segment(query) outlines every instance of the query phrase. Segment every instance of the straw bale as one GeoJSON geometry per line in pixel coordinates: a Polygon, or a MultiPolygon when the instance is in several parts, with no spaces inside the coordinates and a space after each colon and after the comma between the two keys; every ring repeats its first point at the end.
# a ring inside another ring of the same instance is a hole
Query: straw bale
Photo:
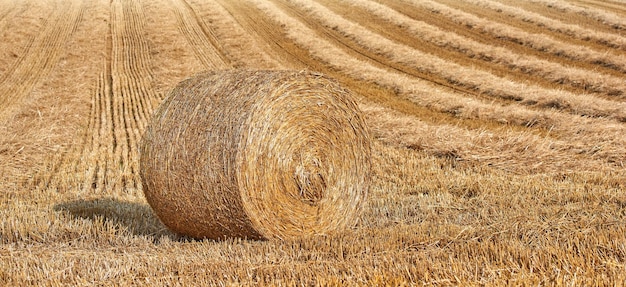
{"type": "Polygon", "coordinates": [[[140,171],[144,193],[148,202],[162,222],[174,232],[197,238],[221,239],[231,237],[262,239],[267,238],[289,239],[316,234],[327,234],[339,231],[353,225],[364,205],[368,190],[371,162],[370,138],[363,117],[350,93],[336,82],[323,75],[305,71],[264,71],[230,70],[204,73],[181,82],[169,95],[156,112],[144,135],[141,145],[140,171]]]}

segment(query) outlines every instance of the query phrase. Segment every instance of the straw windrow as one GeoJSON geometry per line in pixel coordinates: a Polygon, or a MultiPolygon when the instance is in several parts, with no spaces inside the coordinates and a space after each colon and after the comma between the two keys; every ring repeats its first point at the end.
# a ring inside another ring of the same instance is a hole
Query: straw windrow
{"type": "Polygon", "coordinates": [[[180,83],[158,109],[143,138],[141,160],[141,175],[146,198],[164,224],[176,232],[198,238],[220,238],[235,237],[258,238],[291,238],[314,234],[332,233],[353,223],[365,200],[370,170],[370,140],[362,117],[349,92],[327,77],[309,72],[271,71],[218,71],[199,75],[180,83]]]}

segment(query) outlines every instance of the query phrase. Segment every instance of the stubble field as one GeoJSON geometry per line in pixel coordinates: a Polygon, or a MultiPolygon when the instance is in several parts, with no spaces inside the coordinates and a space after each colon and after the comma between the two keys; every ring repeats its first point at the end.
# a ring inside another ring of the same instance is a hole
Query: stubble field
{"type": "Polygon", "coordinates": [[[523,1],[503,0],[232,0],[70,0],[24,1],[0,0],[0,285],[125,285],[129,284],[186,285],[583,285],[614,286],[626,283],[626,3],[622,0],[523,1]],[[201,71],[235,68],[312,70],[333,77],[355,94],[373,135],[373,172],[368,205],[355,227],[343,233],[289,241],[193,240],[172,234],[157,219],[144,199],[138,174],[138,144],[154,109],[179,81],[201,71]]]}

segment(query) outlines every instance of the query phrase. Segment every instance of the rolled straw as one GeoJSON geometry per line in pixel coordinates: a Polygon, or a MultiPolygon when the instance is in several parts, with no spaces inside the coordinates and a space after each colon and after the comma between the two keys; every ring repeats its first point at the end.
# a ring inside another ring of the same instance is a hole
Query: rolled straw
{"type": "Polygon", "coordinates": [[[198,75],[182,82],[170,93],[156,112],[144,135],[141,145],[140,173],[144,192],[148,202],[162,222],[174,232],[197,238],[221,239],[231,237],[258,239],[267,238],[287,239],[316,234],[334,233],[353,225],[364,204],[368,190],[371,152],[369,135],[363,117],[350,93],[333,80],[313,72],[232,70],[210,72],[198,75]]]}

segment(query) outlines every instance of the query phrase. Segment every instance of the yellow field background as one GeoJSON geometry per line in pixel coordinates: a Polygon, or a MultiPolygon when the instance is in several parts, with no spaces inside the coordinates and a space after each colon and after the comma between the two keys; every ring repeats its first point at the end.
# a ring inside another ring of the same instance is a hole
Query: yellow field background
{"type": "Polygon", "coordinates": [[[514,285],[623,286],[626,281],[626,4],[625,0],[464,0],[64,0],[0,0],[0,285],[230,285],[514,285]],[[312,70],[333,77],[354,93],[373,133],[373,177],[368,204],[357,225],[344,233],[287,241],[197,241],[172,234],[158,221],[143,197],[138,172],[138,144],[154,109],[178,82],[200,71],[234,68],[312,70]]]}

